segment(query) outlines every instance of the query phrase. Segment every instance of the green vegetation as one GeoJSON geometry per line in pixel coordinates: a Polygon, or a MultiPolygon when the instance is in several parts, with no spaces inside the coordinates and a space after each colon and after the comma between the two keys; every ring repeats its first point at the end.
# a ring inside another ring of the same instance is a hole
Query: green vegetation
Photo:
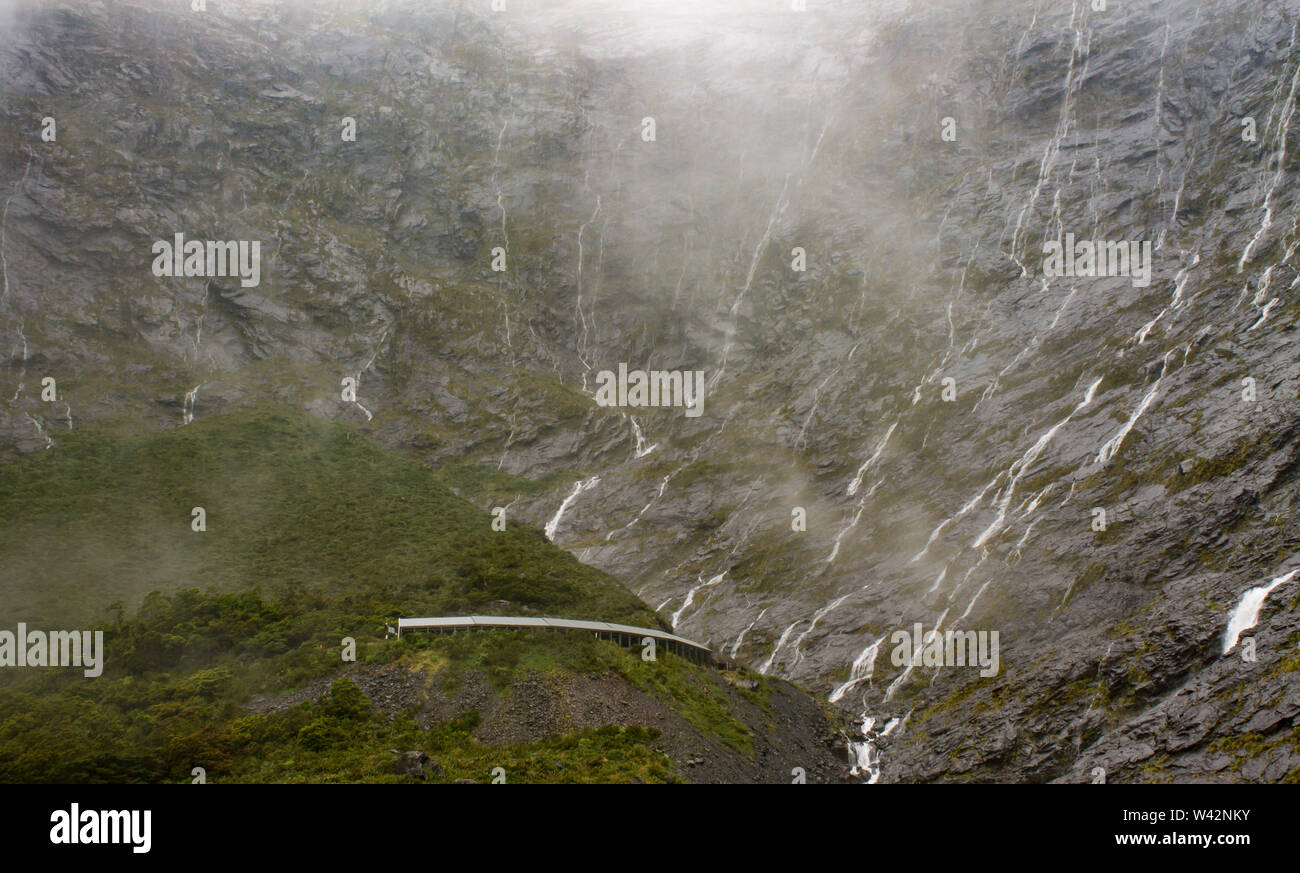
{"type": "MultiPolygon", "coordinates": [[[[1002,687],[999,683],[1007,675],[1004,670],[1002,676],[980,677],[963,685],[945,698],[929,706],[914,719],[915,723],[919,724],[941,713],[952,711],[977,692],[987,688],[997,696],[998,689],[1002,687]]],[[[981,699],[976,704],[975,711],[982,711],[989,708],[988,704],[981,699]]]]}
{"type": "Polygon", "coordinates": [[[425,777],[432,783],[445,783],[461,777],[490,782],[494,768],[503,768],[508,782],[676,782],[671,760],[649,748],[659,732],[641,727],[602,727],[527,743],[490,746],[479,743],[471,736],[480,716],[473,710],[424,732],[409,714],[388,719],[370,712],[370,702],[350,681],[340,678],[317,704],[307,704],[282,713],[249,716],[232,722],[224,739],[231,756],[231,781],[279,782],[364,781],[403,782],[412,778],[394,773],[392,749],[415,749],[427,752],[439,766],[425,777]]]}
{"type": "Polygon", "coordinates": [[[1231,452],[1224,456],[1210,460],[1198,459],[1190,472],[1174,476],[1169,482],[1168,486],[1171,492],[1180,492],[1197,484],[1230,475],[1243,466],[1260,448],[1258,444],[1249,440],[1241,440],[1231,452]]]}
{"type": "MultiPolygon", "coordinates": [[[[326,696],[278,712],[252,713],[246,705],[252,697],[299,687],[339,671],[339,630],[356,604],[351,598],[300,597],[294,605],[264,601],[256,591],[235,594],[186,592],[149,595],[138,617],[102,626],[109,659],[103,678],[88,682],[74,672],[32,671],[9,673],[0,689],[0,781],[117,782],[187,780],[193,766],[204,766],[210,779],[225,781],[397,781],[390,749],[419,749],[437,757],[448,778],[482,778],[495,766],[506,767],[512,781],[674,781],[669,762],[648,746],[655,732],[634,727],[586,729],[519,744],[492,747],[473,738],[477,715],[468,711],[425,731],[409,712],[380,713],[348,679],[337,679],[326,696]]],[[[426,682],[440,681],[448,692],[468,670],[484,671],[500,694],[510,694],[511,683],[530,676],[612,672],[677,709],[690,723],[740,751],[752,751],[752,734],[732,712],[718,675],[669,654],[650,664],[612,644],[582,635],[501,630],[388,641],[359,639],[359,659],[370,664],[426,669],[426,682]]]]}
{"type": "Polygon", "coordinates": [[[1144,782],[1153,783],[1167,783],[1173,780],[1168,771],[1171,761],[1170,754],[1160,754],[1142,764],[1141,773],[1144,782]]]}
{"type": "Polygon", "coordinates": [[[1300,634],[1293,634],[1289,644],[1282,656],[1269,672],[1269,676],[1280,676],[1284,673],[1300,673],[1300,634]]]}
{"type": "Polygon", "coordinates": [[[572,482],[579,475],[567,470],[555,472],[535,480],[526,479],[485,464],[450,464],[440,468],[435,472],[440,481],[467,498],[489,498],[495,500],[509,500],[520,495],[543,493],[550,490],[563,482],[572,482]]]}
{"type": "Polygon", "coordinates": [[[196,765],[213,781],[399,781],[391,749],[425,751],[444,768],[429,781],[489,780],[492,767],[505,767],[509,781],[677,781],[670,761],[651,747],[658,732],[649,727],[575,728],[526,743],[491,745],[477,739],[474,709],[423,727],[414,713],[439,690],[451,696],[469,676],[482,677],[498,697],[510,697],[523,679],[562,680],[581,675],[618,676],[742,755],[751,753],[770,689],[760,676],[754,689],[731,690],[722,674],[666,653],[654,662],[585,634],[501,629],[383,641],[383,625],[399,614],[532,613],[660,626],[658,617],[611,578],[549,544],[535,529],[515,524],[493,533],[489,516],[452,494],[444,483],[463,474],[433,472],[375,447],[352,430],[285,409],[233,413],[154,435],[77,431],[64,435],[57,452],[42,453],[0,468],[0,589],[8,614],[37,628],[93,628],[104,632],[104,674],[90,681],[77,670],[7,670],[0,674],[0,781],[71,782],[188,781],[196,765]],[[341,671],[395,671],[419,701],[377,708],[341,671]],[[330,680],[333,688],[318,700],[272,707],[257,703],[330,680]],[[355,638],[359,665],[343,665],[340,656],[342,638],[355,638]],[[207,531],[191,530],[191,507],[206,508],[207,531]]]}
{"type": "Polygon", "coordinates": [[[142,436],[121,436],[81,429],[61,435],[59,449],[0,467],[0,596],[7,613],[34,625],[60,626],[102,618],[104,606],[119,598],[132,608],[150,591],[194,587],[233,591],[259,586],[284,598],[301,591],[346,591],[375,598],[378,612],[365,613],[373,630],[385,614],[453,614],[490,609],[493,601],[509,600],[511,611],[658,625],[657,617],[611,578],[550,545],[537,530],[510,523],[506,532],[492,532],[488,515],[452,494],[437,474],[374,446],[350,429],[287,408],[239,412],[198,421],[188,427],[142,436]],[[206,532],[191,530],[192,508],[206,510],[206,532]]]}
{"type": "MultiPolygon", "coordinates": [[[[1276,748],[1287,747],[1294,752],[1300,752],[1300,726],[1287,731],[1275,734],[1270,738],[1258,733],[1247,733],[1218,739],[1210,743],[1205,749],[1210,753],[1218,753],[1230,755],[1233,759],[1229,767],[1235,773],[1239,773],[1243,765],[1250,760],[1272,753],[1276,748]]],[[[1300,784],[1300,767],[1292,769],[1281,781],[1282,784],[1300,784]]]]}
{"type": "Polygon", "coordinates": [[[460,777],[488,781],[494,767],[504,767],[510,782],[665,782],[676,781],[671,761],[649,747],[659,732],[639,727],[586,729],[529,742],[494,746],[480,743],[472,736],[479,714],[472,710],[425,731],[408,712],[390,716],[374,711],[370,701],[348,678],[338,679],[321,699],[278,712],[246,715],[228,697],[230,672],[216,669],[178,682],[148,683],[147,688],[132,688],[132,683],[119,682],[107,693],[88,701],[75,691],[57,695],[0,693],[0,707],[9,714],[0,727],[0,777],[6,781],[47,782],[189,781],[194,765],[203,767],[209,780],[224,782],[411,781],[395,772],[393,749],[426,751],[442,770],[429,774],[429,782],[448,782],[460,777]]]}

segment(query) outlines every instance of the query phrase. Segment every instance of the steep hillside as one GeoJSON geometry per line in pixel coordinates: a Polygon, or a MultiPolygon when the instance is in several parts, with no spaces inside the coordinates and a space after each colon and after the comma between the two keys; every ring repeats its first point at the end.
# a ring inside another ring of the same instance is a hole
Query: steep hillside
{"type": "Polygon", "coordinates": [[[723,672],[664,653],[652,662],[584,634],[501,630],[386,641],[384,629],[397,616],[478,614],[547,615],[658,626],[663,622],[614,580],[549,544],[538,530],[514,523],[494,532],[490,516],[458,498],[432,473],[367,442],[351,429],[288,408],[217,416],[182,429],[131,437],[86,428],[72,432],[55,451],[0,467],[0,585],[5,613],[41,630],[91,626],[104,632],[103,675],[90,682],[78,672],[5,670],[0,687],[0,779],[7,781],[117,781],[185,779],[199,766],[215,781],[398,780],[392,748],[435,754],[442,779],[487,778],[494,767],[505,767],[510,781],[787,781],[797,765],[813,780],[843,779],[848,768],[834,752],[839,728],[809,697],[787,683],[733,668],[723,672]],[[204,508],[204,530],[195,530],[191,504],[204,508]],[[357,648],[355,659],[345,657],[349,637],[357,648]]]}
{"type": "Polygon", "coordinates": [[[420,608],[550,596],[510,575],[518,565],[580,587],[617,581],[652,608],[603,587],[601,614],[649,614],[770,676],[794,680],[861,721],[856,763],[882,781],[1274,781],[1300,780],[1297,435],[1300,212],[1296,211],[1300,1],[923,0],[892,2],[626,4],[579,0],[491,7],[410,1],[380,4],[229,2],[197,14],[164,2],[17,4],[0,41],[0,337],[8,354],[0,419],[4,507],[24,518],[0,533],[16,568],[5,589],[16,610],[80,609],[44,579],[87,591],[86,608],[153,589],[256,582],[275,599],[324,575],[377,592],[423,578],[423,536],[440,545],[433,584],[420,608]],[[140,454],[186,451],[212,434],[211,463],[258,440],[275,405],[348,426],[338,469],[324,471],[293,451],[256,480],[216,475],[198,496],[182,468],[135,477],[140,454]],[[153,275],[151,245],[174,236],[262,243],[261,282],[153,275]],[[703,412],[596,405],[596,374],[619,366],[705,373],[703,412]],[[997,672],[899,662],[893,635],[921,629],[1000,634],[997,672]],[[1057,275],[1043,246],[1078,240],[1138,246],[1150,275],[1057,275]],[[408,514],[370,499],[365,457],[378,445],[416,463],[408,514]],[[441,482],[480,512],[505,507],[519,561],[511,564],[484,522],[434,521],[441,482]],[[476,591],[454,555],[509,567],[476,591]],[[119,509],[86,506],[72,483],[84,475],[119,509]],[[210,531],[191,536],[187,513],[207,500],[210,531]],[[577,558],[570,564],[543,546],[536,529],[577,558]],[[31,472],[49,466],[74,477],[47,483],[31,472]],[[65,512],[77,539],[48,522],[65,512]]]}

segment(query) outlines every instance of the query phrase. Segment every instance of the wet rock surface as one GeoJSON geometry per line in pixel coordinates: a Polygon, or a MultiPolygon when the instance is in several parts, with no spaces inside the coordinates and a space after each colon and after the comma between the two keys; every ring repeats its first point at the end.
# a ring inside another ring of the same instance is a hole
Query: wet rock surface
{"type": "MultiPolygon", "coordinates": [[[[429,463],[463,467],[462,495],[541,528],[554,521],[554,541],[619,577],[688,636],[875,719],[881,781],[1114,781],[1295,781],[1299,764],[1300,581],[1271,590],[1244,645],[1223,653],[1226,628],[1243,595],[1296,567],[1298,426],[1296,130],[1300,3],[1209,2],[1016,3],[824,4],[806,13],[671,18],[650,37],[634,14],[585,15],[579,3],[500,20],[415,2],[357,15],[330,5],[228,4],[200,19],[134,3],[20,5],[0,48],[4,285],[0,306],[0,450],[8,459],[58,449],[59,431],[124,418],[158,429],[257,402],[295,403],[429,463]],[[262,241],[262,284],[153,277],[149,245],[173,235],[262,241]],[[594,373],[618,366],[706,371],[705,413],[596,407],[594,373]],[[913,626],[1000,632],[1000,672],[897,664],[890,635],[913,626]],[[1152,242],[1150,280],[1044,276],[1042,242],[1078,239],[1152,242]],[[57,118],[58,140],[41,142],[38,120],[57,118]],[[358,119],[357,142],[340,140],[342,117],[358,119]],[[358,379],[356,402],[340,400],[342,378],[358,379]],[[58,378],[57,401],[40,398],[45,375],[58,378]],[[806,250],[806,271],[790,269],[795,246],[806,250]],[[577,481],[600,479],[565,505],[577,481]],[[499,245],[509,269],[490,268],[499,245]]],[[[532,689],[482,728],[506,741],[516,725],[619,718],[645,704],[629,694],[606,699],[583,683],[532,689]]],[[[741,767],[684,734],[672,751],[712,778],[739,778],[741,767]]],[[[381,706],[417,705],[401,691],[378,689],[381,706]]]]}

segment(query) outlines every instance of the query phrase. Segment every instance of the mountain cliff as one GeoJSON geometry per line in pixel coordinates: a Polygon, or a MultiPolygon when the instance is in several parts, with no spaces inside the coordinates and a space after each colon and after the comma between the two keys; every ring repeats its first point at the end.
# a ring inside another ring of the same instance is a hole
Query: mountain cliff
{"type": "Polygon", "coordinates": [[[797,682],[855,717],[855,772],[870,781],[1294,781],[1300,778],[1296,484],[1300,216],[1293,200],[1300,7],[1296,2],[993,2],[620,4],[510,2],[498,13],[490,3],[214,3],[41,3],[11,7],[0,44],[1,342],[8,355],[0,414],[0,451],[19,468],[76,446],[81,427],[135,439],[287,405],[430,469],[470,505],[539,529],[582,563],[611,574],[675,629],[767,675],[797,682]],[[618,368],[705,373],[702,413],[596,404],[597,376],[618,368]],[[191,239],[259,241],[261,278],[156,276],[153,245],[180,233],[191,239]],[[896,633],[998,632],[998,671],[900,662],[896,633]],[[1134,255],[1119,276],[1050,268],[1047,252],[1082,240],[1134,255]]]}

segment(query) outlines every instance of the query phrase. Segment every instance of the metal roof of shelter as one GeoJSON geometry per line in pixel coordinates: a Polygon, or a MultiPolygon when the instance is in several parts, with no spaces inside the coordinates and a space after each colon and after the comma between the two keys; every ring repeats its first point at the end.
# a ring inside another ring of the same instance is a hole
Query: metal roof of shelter
{"type": "Polygon", "coordinates": [[[671,641],[706,652],[711,651],[707,646],[662,630],[606,622],[540,617],[490,616],[467,616],[400,618],[396,621],[398,630],[445,629],[475,627],[530,627],[579,630],[607,633],[618,633],[634,635],[647,635],[658,639],[671,641]]]}

